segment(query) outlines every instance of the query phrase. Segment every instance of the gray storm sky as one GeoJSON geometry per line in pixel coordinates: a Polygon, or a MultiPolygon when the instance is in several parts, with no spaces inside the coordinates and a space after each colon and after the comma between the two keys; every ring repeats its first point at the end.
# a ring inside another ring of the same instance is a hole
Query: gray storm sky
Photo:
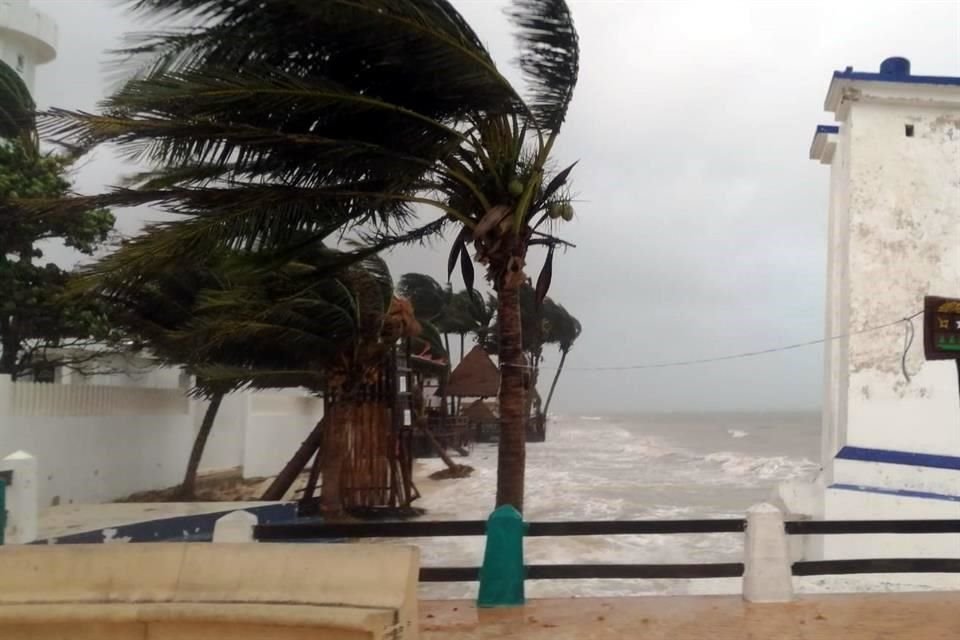
{"type": "MultiPolygon", "coordinates": [[[[561,228],[563,237],[579,246],[556,260],[551,295],[583,321],[584,333],[571,355],[555,401],[556,410],[583,413],[674,410],[805,408],[820,406],[823,348],[813,347],[737,361],[670,369],[594,373],[583,369],[716,356],[819,338],[823,332],[828,169],[806,159],[815,124],[832,121],[821,107],[832,71],[850,65],[859,70],[876,70],[882,58],[899,55],[911,58],[915,74],[960,76],[960,2],[672,2],[572,0],[582,48],[580,84],[556,154],[559,164],[581,160],[573,177],[580,200],[574,222],[561,228]]],[[[59,59],[38,72],[37,97],[41,105],[91,110],[109,87],[103,64],[121,36],[139,26],[111,0],[32,0],[60,23],[59,59]]],[[[453,0],[512,77],[515,51],[501,0],[453,0]]],[[[422,270],[444,280],[447,244],[439,240],[433,248],[401,249],[388,256],[394,274],[422,270]]],[[[88,193],[114,182],[125,166],[104,149],[88,160],[76,176],[79,189],[88,193]]],[[[150,211],[119,212],[118,227],[127,234],[137,229],[150,211]]],[[[529,270],[535,278],[542,256],[532,255],[529,270]]],[[[549,351],[545,366],[552,367],[559,358],[549,351]]],[[[915,310],[891,310],[896,318],[915,310]]]]}

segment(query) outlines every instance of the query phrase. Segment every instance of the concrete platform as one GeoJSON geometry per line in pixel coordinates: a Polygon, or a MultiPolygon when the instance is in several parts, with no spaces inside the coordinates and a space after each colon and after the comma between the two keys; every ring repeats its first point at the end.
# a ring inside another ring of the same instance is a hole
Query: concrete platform
{"type": "Polygon", "coordinates": [[[668,640],[862,640],[954,640],[960,637],[960,592],[922,593],[817,596],[804,598],[789,604],[750,605],[740,598],[725,596],[555,599],[530,601],[526,607],[515,609],[477,609],[470,601],[422,601],[420,606],[421,636],[424,640],[541,639],[611,640],[617,639],[668,640]]]}
{"type": "MultiPolygon", "coordinates": [[[[258,511],[278,507],[280,512],[289,511],[285,519],[292,518],[296,507],[288,503],[266,502],[193,502],[189,503],[119,503],[62,505],[45,509],[40,513],[38,540],[69,540],[85,532],[97,534],[102,531],[108,532],[83,542],[98,542],[115,535],[117,540],[122,541],[129,528],[140,523],[152,523],[144,529],[164,530],[162,521],[166,521],[176,530],[186,527],[182,535],[195,533],[196,526],[205,525],[209,529],[211,517],[236,510],[258,511]]],[[[138,542],[146,540],[133,539],[138,542]]]]}

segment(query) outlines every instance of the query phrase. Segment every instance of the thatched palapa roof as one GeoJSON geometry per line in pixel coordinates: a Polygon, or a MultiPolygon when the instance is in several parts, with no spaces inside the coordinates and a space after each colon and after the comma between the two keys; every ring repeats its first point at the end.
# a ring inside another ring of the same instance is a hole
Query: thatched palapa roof
{"type": "Polygon", "coordinates": [[[460,414],[474,422],[480,422],[495,421],[497,418],[496,411],[496,406],[493,402],[488,402],[478,399],[462,410],[460,414]]]}
{"type": "Polygon", "coordinates": [[[446,392],[448,396],[461,397],[494,397],[498,394],[500,382],[500,372],[487,353],[479,346],[475,346],[452,372],[446,386],[446,392]]]}

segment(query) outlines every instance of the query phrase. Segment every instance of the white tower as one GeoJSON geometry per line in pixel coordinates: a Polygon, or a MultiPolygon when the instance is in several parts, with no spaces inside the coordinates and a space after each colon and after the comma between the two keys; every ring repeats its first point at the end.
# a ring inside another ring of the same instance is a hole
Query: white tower
{"type": "MultiPolygon", "coordinates": [[[[826,335],[847,337],[829,342],[826,346],[820,513],[811,514],[830,519],[861,518],[960,518],[960,391],[954,363],[924,361],[922,318],[915,318],[916,336],[904,359],[905,323],[874,331],[869,329],[922,311],[924,295],[960,297],[960,78],[911,75],[910,62],[902,57],[884,60],[878,73],[847,70],[834,72],[824,107],[838,123],[816,127],[810,157],[830,166],[830,193],[826,335]]],[[[960,548],[960,535],[879,537],[873,543],[860,536],[825,536],[823,551],[827,557],[936,556],[960,548]]]]}
{"type": "Polygon", "coordinates": [[[56,49],[58,34],[56,23],[48,16],[32,8],[29,4],[29,0],[0,0],[0,58],[22,76],[29,90],[33,95],[36,66],[53,61],[56,56],[56,49]]]}

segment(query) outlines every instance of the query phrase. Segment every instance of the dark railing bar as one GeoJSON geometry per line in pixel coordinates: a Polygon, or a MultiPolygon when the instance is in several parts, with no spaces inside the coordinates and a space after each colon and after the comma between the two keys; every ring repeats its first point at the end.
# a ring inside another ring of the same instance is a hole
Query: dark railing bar
{"type": "Polygon", "coordinates": [[[960,573],[960,559],[952,558],[947,559],[933,558],[891,558],[889,559],[867,559],[812,561],[803,561],[794,563],[792,569],[793,576],[840,575],[880,573],[960,573]]]}
{"type": "Polygon", "coordinates": [[[697,533],[743,533],[747,522],[743,519],[701,519],[703,520],[619,521],[581,521],[559,522],[529,522],[525,537],[547,536],[625,535],[636,534],[674,534],[697,533]]]}
{"type": "Polygon", "coordinates": [[[952,519],[943,519],[939,520],[844,520],[822,521],[789,521],[785,523],[786,532],[791,535],[869,534],[873,533],[908,534],[917,534],[960,533],[960,520],[952,519]]]}
{"type": "Polygon", "coordinates": [[[569,564],[531,565],[526,567],[526,578],[531,580],[544,579],[680,579],[741,577],[745,566],[741,563],[715,563],[713,564],[569,564]]]}
{"type": "Polygon", "coordinates": [[[479,567],[421,567],[419,574],[419,581],[423,583],[450,582],[474,582],[479,580],[479,567]]]}
{"type": "Polygon", "coordinates": [[[358,538],[378,538],[472,536],[484,536],[486,529],[486,521],[438,521],[347,523],[282,523],[256,526],[254,533],[256,539],[267,541],[358,538]]]}
{"type": "MultiPolygon", "coordinates": [[[[741,563],[716,563],[683,565],[671,564],[634,565],[626,564],[577,564],[529,565],[525,567],[525,578],[531,580],[556,579],[701,579],[742,577],[745,566],[741,563]]],[[[470,582],[479,580],[480,567],[425,567],[420,569],[420,582],[470,582]]]]}
{"type": "MultiPolygon", "coordinates": [[[[284,523],[256,526],[255,537],[265,541],[317,539],[473,536],[484,536],[486,531],[486,522],[478,520],[470,521],[455,521],[372,522],[364,523],[284,523]]],[[[742,519],[706,519],[692,520],[657,521],[653,520],[615,521],[529,522],[525,535],[529,537],[558,536],[665,534],[706,533],[736,533],[745,531],[746,521],[742,519]]]]}

